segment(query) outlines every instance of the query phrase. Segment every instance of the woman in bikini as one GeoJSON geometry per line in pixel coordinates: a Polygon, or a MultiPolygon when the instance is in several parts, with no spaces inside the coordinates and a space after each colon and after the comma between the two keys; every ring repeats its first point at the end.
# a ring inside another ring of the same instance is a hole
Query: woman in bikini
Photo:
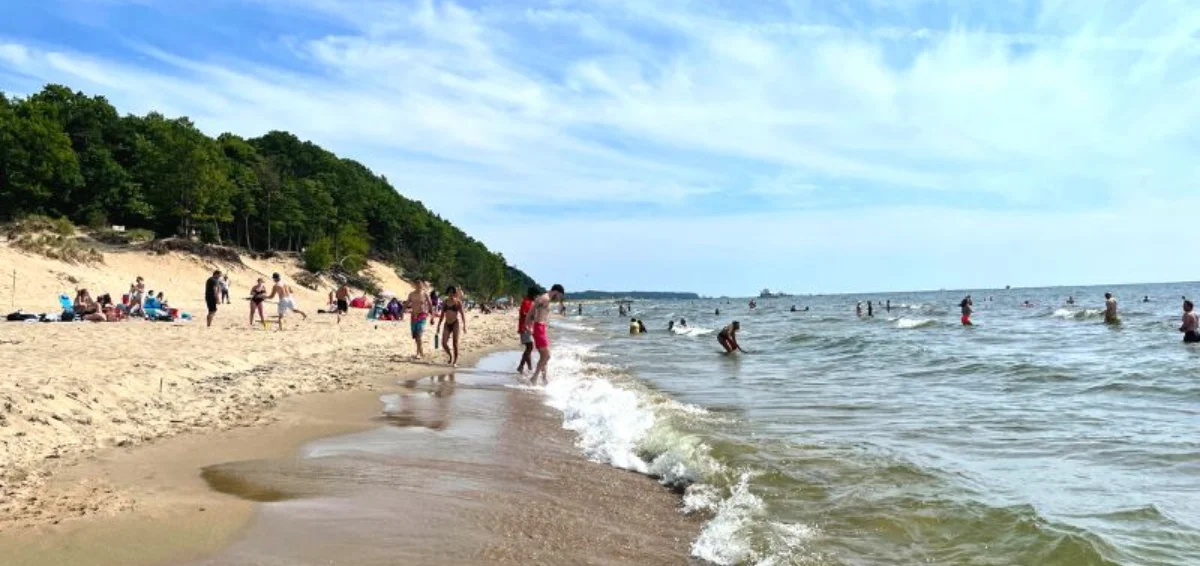
{"type": "Polygon", "coordinates": [[[448,362],[456,368],[459,357],[459,349],[460,327],[462,333],[466,333],[466,319],[464,306],[460,295],[456,287],[452,286],[447,289],[446,296],[442,303],[442,315],[441,319],[442,331],[442,346],[448,357],[448,362]],[[453,350],[451,350],[451,342],[453,342],[453,350]]]}
{"type": "Polygon", "coordinates": [[[263,309],[263,304],[267,296],[267,291],[263,278],[258,278],[255,286],[251,289],[250,308],[250,317],[249,321],[252,328],[254,324],[254,315],[257,310],[260,319],[260,322],[265,329],[267,326],[263,309]]]}

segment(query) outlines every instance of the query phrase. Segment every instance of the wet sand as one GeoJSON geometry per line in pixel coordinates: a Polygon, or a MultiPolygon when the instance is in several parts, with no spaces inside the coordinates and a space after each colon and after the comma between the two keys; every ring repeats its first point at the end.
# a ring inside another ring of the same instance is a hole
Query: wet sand
{"type": "Polygon", "coordinates": [[[263,428],[228,431],[214,436],[179,438],[81,466],[70,482],[94,476],[119,485],[133,485],[153,503],[112,518],[84,521],[67,528],[48,527],[37,533],[0,539],[5,564],[40,566],[52,564],[296,565],[337,564],[684,564],[701,522],[678,513],[678,497],[648,478],[586,461],[576,454],[571,434],[561,429],[559,416],[542,404],[538,393],[512,388],[514,354],[493,354],[476,369],[425,379],[432,368],[416,368],[404,374],[378,376],[376,391],[311,395],[282,404],[280,421],[263,428]]]}

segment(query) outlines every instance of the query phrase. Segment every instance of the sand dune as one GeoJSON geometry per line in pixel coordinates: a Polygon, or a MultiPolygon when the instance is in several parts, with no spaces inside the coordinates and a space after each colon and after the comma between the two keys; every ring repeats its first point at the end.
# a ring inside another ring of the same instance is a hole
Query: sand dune
{"type": "MultiPolygon", "coordinates": [[[[299,270],[294,261],[243,259],[244,267],[176,253],[161,255],[138,251],[106,252],[104,265],[80,266],[20,253],[0,244],[0,304],[11,303],[0,311],[56,312],[57,295],[85,286],[95,293],[110,292],[117,298],[138,275],[145,277],[148,288],[164,291],[172,306],[192,312],[199,320],[188,323],[0,323],[0,528],[59,521],[66,517],[120,511],[121,497],[100,487],[80,486],[79,493],[46,495],[43,488],[49,474],[91,451],[119,446],[129,446],[176,434],[250,425],[271,419],[269,410],[286,395],[362,387],[361,370],[402,362],[415,351],[405,323],[374,323],[359,309],[338,325],[333,315],[316,315],[330,289],[309,290],[296,287],[301,308],[310,312],[309,320],[284,333],[249,326],[247,293],[255,278],[279,271],[289,278],[299,270]],[[230,271],[233,304],[221,306],[214,329],[204,328],[203,282],[214,268],[230,271]],[[12,283],[13,269],[17,272],[15,292],[12,283]]],[[[512,341],[513,316],[471,313],[463,350],[492,348],[512,341]]],[[[412,288],[383,264],[372,264],[371,269],[385,288],[401,294],[412,288]]]]}

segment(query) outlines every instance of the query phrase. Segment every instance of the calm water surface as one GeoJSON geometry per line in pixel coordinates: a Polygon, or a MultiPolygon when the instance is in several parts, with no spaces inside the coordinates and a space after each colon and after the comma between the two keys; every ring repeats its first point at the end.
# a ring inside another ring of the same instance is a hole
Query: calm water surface
{"type": "Polygon", "coordinates": [[[697,559],[720,564],[1175,565],[1200,564],[1200,348],[1183,345],[1178,331],[1181,295],[1194,296],[1200,285],[1175,285],[974,291],[977,327],[963,328],[957,321],[962,292],[766,299],[751,311],[745,301],[634,302],[635,313],[650,329],[649,335],[629,336],[628,321],[607,305],[589,305],[584,314],[558,322],[554,382],[545,392],[549,403],[563,410],[566,426],[580,432],[580,447],[592,458],[653,475],[684,491],[685,509],[712,516],[692,550],[697,559]],[[742,322],[741,342],[751,355],[720,356],[714,332],[735,319],[742,322]],[[1102,324],[1103,291],[1112,290],[1121,301],[1121,326],[1102,324]],[[892,310],[877,307],[873,319],[855,317],[854,302],[891,300],[892,310]],[[683,317],[690,323],[687,333],[667,332],[667,321],[683,317]],[[790,313],[793,304],[809,312],[790,313]]]}

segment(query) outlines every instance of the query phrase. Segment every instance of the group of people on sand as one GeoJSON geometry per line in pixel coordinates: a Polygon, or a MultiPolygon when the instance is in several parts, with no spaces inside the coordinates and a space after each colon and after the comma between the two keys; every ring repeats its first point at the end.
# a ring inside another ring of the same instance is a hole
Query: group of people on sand
{"type": "Polygon", "coordinates": [[[447,357],[447,363],[454,367],[458,365],[460,338],[467,333],[466,305],[463,291],[455,286],[451,286],[446,289],[445,295],[439,298],[428,281],[417,281],[406,302],[399,304],[401,318],[406,307],[410,313],[410,332],[416,347],[416,355],[418,359],[425,357],[424,342],[424,335],[431,322],[435,328],[434,349],[438,348],[439,342],[447,357]]]}
{"type": "MultiPolygon", "coordinates": [[[[296,313],[307,319],[308,315],[297,307],[294,289],[282,277],[278,272],[271,275],[272,285],[269,293],[262,277],[257,278],[254,286],[250,288],[249,305],[249,325],[254,326],[256,313],[258,314],[259,322],[265,329],[268,325],[263,306],[266,301],[276,299],[277,312],[275,317],[278,330],[284,330],[284,320],[289,314],[296,313]]],[[[215,270],[205,283],[204,294],[207,311],[206,326],[211,328],[215,319],[220,304],[229,304],[229,283],[228,276],[219,270],[215,270]]]]}
{"type": "Polygon", "coordinates": [[[64,311],[57,320],[79,320],[93,322],[120,322],[135,318],[143,318],[154,320],[169,316],[170,308],[163,292],[156,293],[152,290],[147,290],[144,279],[139,276],[119,303],[114,301],[111,295],[107,293],[94,297],[87,288],[77,289],[74,297],[69,304],[63,303],[64,311]]]}

